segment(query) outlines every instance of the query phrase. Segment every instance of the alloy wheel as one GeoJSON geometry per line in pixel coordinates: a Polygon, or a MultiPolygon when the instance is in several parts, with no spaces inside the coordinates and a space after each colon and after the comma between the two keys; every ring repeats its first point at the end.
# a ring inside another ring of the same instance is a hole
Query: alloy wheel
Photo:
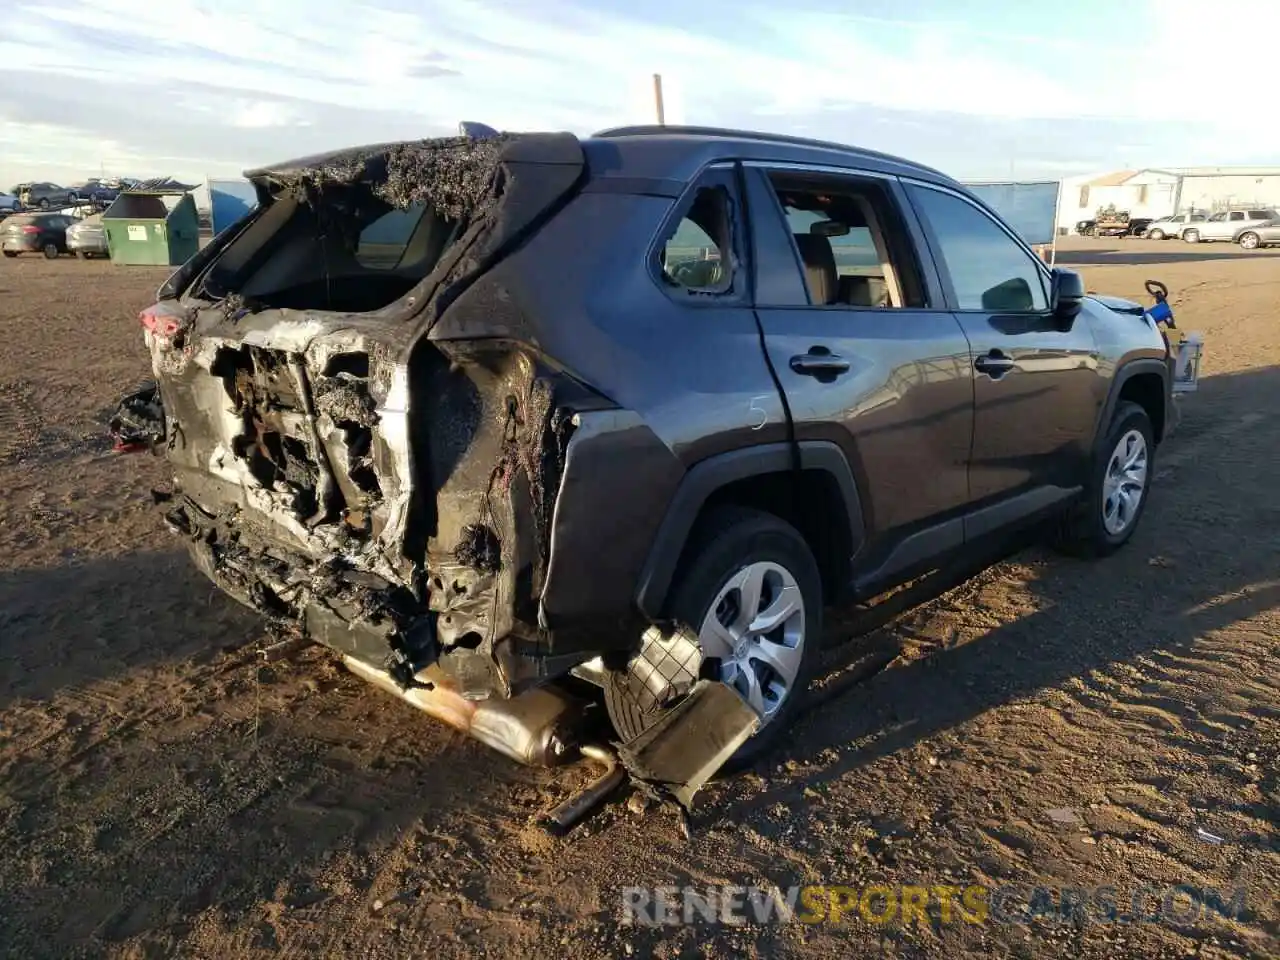
{"type": "Polygon", "coordinates": [[[762,561],[745,565],[721,587],[699,630],[699,642],[704,656],[719,659],[721,681],[735,689],[766,723],[776,714],[797,683],[806,636],[804,599],[795,575],[779,564],[762,561]]]}
{"type": "Polygon", "coordinates": [[[1145,493],[1148,468],[1148,456],[1146,439],[1139,430],[1129,430],[1120,439],[1110,456],[1103,484],[1102,510],[1104,527],[1110,535],[1117,536],[1125,532],[1134,521],[1145,493]]]}

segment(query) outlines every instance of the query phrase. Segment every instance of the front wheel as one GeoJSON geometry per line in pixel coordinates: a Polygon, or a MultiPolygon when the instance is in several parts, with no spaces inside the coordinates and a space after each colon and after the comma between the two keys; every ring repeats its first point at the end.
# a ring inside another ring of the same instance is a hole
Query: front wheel
{"type": "MultiPolygon", "coordinates": [[[[761,729],[733,756],[731,764],[740,766],[760,756],[790,723],[808,685],[818,656],[822,626],[822,584],[818,566],[804,538],[790,525],[767,512],[737,507],[719,508],[700,523],[687,558],[681,566],[669,607],[670,619],[696,631],[705,675],[731,686],[761,717],[761,729]]],[[[618,735],[630,741],[656,723],[675,703],[654,703],[642,679],[667,666],[637,659],[628,668],[613,672],[605,686],[605,705],[618,735]]]]}
{"type": "Polygon", "coordinates": [[[1260,238],[1258,234],[1250,231],[1243,234],[1238,238],[1238,242],[1241,248],[1248,250],[1256,249],[1260,244],[1260,238]]]}
{"type": "Polygon", "coordinates": [[[1158,241],[1166,239],[1166,235],[1161,229],[1153,229],[1147,234],[1147,238],[1149,239],[1158,241]]]}
{"type": "Polygon", "coordinates": [[[60,250],[56,243],[49,243],[43,246],[43,254],[46,259],[53,260],[58,258],[60,254],[60,250]]]}
{"type": "Polygon", "coordinates": [[[4,250],[3,253],[6,258],[15,258],[19,255],[18,251],[4,250]]]}
{"type": "Polygon", "coordinates": [[[1131,538],[1145,509],[1155,450],[1154,434],[1150,418],[1144,408],[1133,402],[1121,401],[1103,438],[1083,497],[1065,519],[1056,544],[1066,552],[1086,556],[1105,556],[1117,550],[1131,538]]]}

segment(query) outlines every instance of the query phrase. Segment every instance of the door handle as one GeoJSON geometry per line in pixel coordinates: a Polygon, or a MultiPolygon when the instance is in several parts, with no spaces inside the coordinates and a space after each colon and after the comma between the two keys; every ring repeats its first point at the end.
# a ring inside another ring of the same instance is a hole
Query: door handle
{"type": "Polygon", "coordinates": [[[1015,362],[998,350],[992,350],[988,354],[980,356],[975,360],[974,365],[977,370],[987,375],[996,380],[1015,367],[1015,362]]]}
{"type": "Polygon", "coordinates": [[[820,377],[833,377],[838,374],[847,372],[851,365],[849,361],[832,353],[826,347],[814,346],[807,353],[794,356],[790,359],[790,368],[798,374],[820,377]]]}

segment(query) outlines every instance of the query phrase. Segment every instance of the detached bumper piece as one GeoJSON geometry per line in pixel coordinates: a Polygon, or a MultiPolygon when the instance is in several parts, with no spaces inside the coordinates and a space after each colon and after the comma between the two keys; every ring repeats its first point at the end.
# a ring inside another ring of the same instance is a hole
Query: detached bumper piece
{"type": "Polygon", "coordinates": [[[759,716],[733,689],[721,682],[703,679],[696,683],[687,697],[640,736],[619,747],[619,758],[640,791],[659,803],[675,800],[685,812],[692,807],[693,796],[736,752],[759,728],[759,716]]]}

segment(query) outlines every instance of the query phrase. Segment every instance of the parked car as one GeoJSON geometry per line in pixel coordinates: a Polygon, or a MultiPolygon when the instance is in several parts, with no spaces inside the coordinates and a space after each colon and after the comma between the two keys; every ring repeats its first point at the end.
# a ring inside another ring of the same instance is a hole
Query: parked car
{"type": "Polygon", "coordinates": [[[119,194],[120,190],[118,186],[111,186],[102,180],[91,178],[83,183],[68,188],[69,196],[69,202],[74,203],[81,201],[88,201],[95,204],[105,204],[115,199],[119,194]]]}
{"type": "Polygon", "coordinates": [[[1204,222],[1185,228],[1182,234],[1184,240],[1189,242],[1214,241],[1227,241],[1236,242],[1241,235],[1266,222],[1280,218],[1280,213],[1273,209],[1265,208],[1252,208],[1239,210],[1223,211],[1209,215],[1204,222]]]}
{"type": "Polygon", "coordinates": [[[1076,222],[1075,231],[1079,236],[1092,236],[1095,230],[1097,221],[1093,219],[1087,219],[1076,222]]]}
{"type": "Polygon", "coordinates": [[[1206,214],[1195,212],[1185,212],[1155,219],[1148,224],[1146,231],[1146,238],[1154,240],[1162,240],[1173,237],[1181,237],[1183,230],[1191,224],[1199,224],[1206,220],[1206,214]]]}
{"type": "Polygon", "coordinates": [[[631,127],[592,135],[520,134],[493,141],[458,138],[347,150],[249,171],[263,203],[175,272],[140,318],[157,382],[125,399],[115,423],[119,445],[148,447],[167,458],[175,479],[165,516],[206,575],[238,600],[340,653],[351,670],[520,759],[565,753],[570,675],[597,685],[622,743],[633,744],[708,684],[737,691],[751,721],[732,730],[675,728],[690,746],[752,755],[790,722],[819,659],[825,606],[895,585],[990,537],[1056,517],[1058,542],[1071,551],[1106,556],[1130,540],[1146,506],[1155,453],[1171,422],[1169,349],[1140,304],[1086,293],[1078,273],[1045,265],[1003,220],[958,182],[920,164],[852,147],[766,134],[673,127],[631,127]],[[297,189],[324,173],[325,192],[297,189]]]}
{"type": "Polygon", "coordinates": [[[69,217],[54,213],[23,213],[8,217],[0,225],[0,247],[5,257],[13,258],[24,252],[42,252],[47,259],[55,259],[67,250],[66,230],[74,221],[69,217]]]}
{"type": "Polygon", "coordinates": [[[87,259],[96,256],[109,256],[109,249],[105,229],[102,223],[101,214],[96,214],[74,222],[66,228],[66,242],[68,250],[81,259],[87,259]]]}
{"type": "Polygon", "coordinates": [[[46,181],[21,185],[18,195],[24,207],[47,210],[53,207],[63,206],[71,202],[71,190],[46,181]]]}
{"type": "Polygon", "coordinates": [[[0,217],[7,216],[14,213],[19,212],[22,208],[21,202],[17,196],[13,194],[0,192],[0,217]]]}
{"type": "Polygon", "coordinates": [[[1256,249],[1260,247],[1276,245],[1280,244],[1280,219],[1273,219],[1257,223],[1246,228],[1236,235],[1236,242],[1244,249],[1256,249]]]}
{"type": "Polygon", "coordinates": [[[1128,231],[1123,235],[1131,237],[1145,237],[1152,222],[1152,218],[1130,218],[1128,231]]]}

